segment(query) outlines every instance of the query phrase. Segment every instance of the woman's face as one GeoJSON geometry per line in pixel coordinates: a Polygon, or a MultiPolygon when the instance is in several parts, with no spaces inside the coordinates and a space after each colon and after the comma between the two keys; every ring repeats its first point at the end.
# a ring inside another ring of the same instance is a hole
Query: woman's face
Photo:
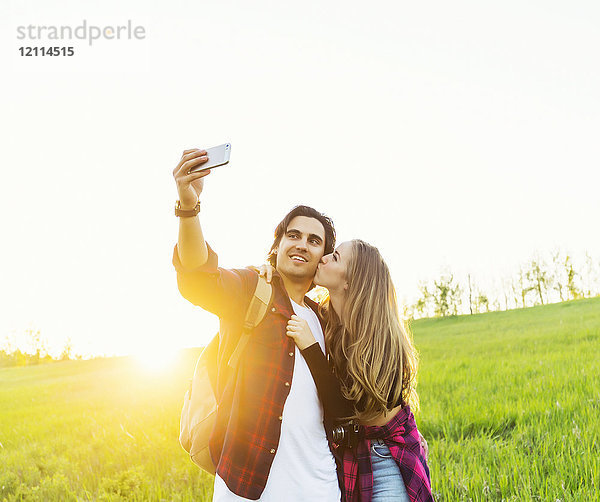
{"type": "Polygon", "coordinates": [[[347,289],[346,271],[352,252],[352,242],[344,242],[338,246],[333,253],[323,256],[318,266],[314,279],[314,283],[330,290],[330,293],[347,289]]]}

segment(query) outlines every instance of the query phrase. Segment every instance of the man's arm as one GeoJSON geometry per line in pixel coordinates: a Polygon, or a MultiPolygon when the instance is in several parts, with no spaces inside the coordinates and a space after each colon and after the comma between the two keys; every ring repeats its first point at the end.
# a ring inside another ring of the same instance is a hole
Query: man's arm
{"type": "Polygon", "coordinates": [[[223,319],[234,319],[239,317],[242,321],[258,279],[257,273],[248,269],[226,269],[218,267],[218,255],[207,245],[208,258],[205,264],[193,269],[186,268],[182,265],[179,257],[178,246],[175,246],[173,254],[173,265],[177,272],[177,281],[179,290],[182,296],[193,304],[202,308],[214,314],[223,319]]]}
{"type": "Polygon", "coordinates": [[[178,242],[177,249],[180,262],[185,269],[191,270],[206,264],[208,257],[208,252],[198,215],[194,217],[181,217],[179,224],[178,242]]]}
{"type": "MultiPolygon", "coordinates": [[[[194,209],[198,202],[201,193],[203,189],[204,177],[209,174],[210,170],[193,173],[188,172],[193,168],[202,164],[208,160],[205,150],[191,149],[183,152],[181,159],[173,172],[177,187],[181,209],[186,210],[194,209]]],[[[181,265],[187,269],[194,269],[205,264],[208,259],[208,251],[198,216],[192,217],[180,217],[177,249],[181,265]]]]}
{"type": "MultiPolygon", "coordinates": [[[[244,315],[257,280],[256,273],[246,270],[230,270],[218,268],[218,257],[206,243],[198,216],[180,217],[178,242],[173,255],[173,264],[177,272],[178,287],[183,297],[220,317],[232,319],[244,315]]],[[[190,174],[189,170],[204,163],[208,160],[205,150],[192,149],[183,151],[181,159],[173,172],[177,187],[181,210],[194,209],[203,190],[204,178],[211,171],[205,171],[190,174]]]]}

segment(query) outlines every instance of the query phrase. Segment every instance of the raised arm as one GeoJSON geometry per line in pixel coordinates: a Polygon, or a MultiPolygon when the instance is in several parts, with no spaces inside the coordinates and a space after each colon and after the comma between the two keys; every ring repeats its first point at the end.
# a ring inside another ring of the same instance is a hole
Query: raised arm
{"type": "MultiPolygon", "coordinates": [[[[181,211],[193,211],[199,201],[199,197],[203,189],[204,177],[209,174],[211,170],[189,173],[190,169],[205,163],[208,159],[206,150],[190,149],[184,151],[180,161],[173,171],[178,193],[181,211]]],[[[177,249],[181,265],[188,269],[194,269],[205,264],[208,259],[208,252],[198,215],[194,216],[180,217],[177,249]]]]}
{"type": "Polygon", "coordinates": [[[204,164],[208,159],[206,150],[190,149],[183,152],[180,162],[173,171],[180,202],[179,209],[197,215],[180,217],[178,241],[173,254],[173,264],[177,272],[177,283],[182,296],[194,304],[223,318],[233,318],[244,315],[257,280],[256,273],[246,270],[231,270],[219,268],[217,256],[206,243],[197,213],[195,209],[203,189],[204,178],[210,171],[208,170],[190,174],[190,169],[204,164]]]}

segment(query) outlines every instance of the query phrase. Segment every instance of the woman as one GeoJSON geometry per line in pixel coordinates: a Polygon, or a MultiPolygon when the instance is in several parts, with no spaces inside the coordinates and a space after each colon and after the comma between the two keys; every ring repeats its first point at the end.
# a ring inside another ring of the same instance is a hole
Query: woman
{"type": "Polygon", "coordinates": [[[417,362],[417,354],[399,316],[395,292],[387,266],[376,248],[360,240],[342,243],[332,254],[323,256],[313,282],[328,289],[330,295],[321,306],[326,325],[325,340],[333,368],[332,373],[306,322],[294,315],[288,323],[287,334],[294,339],[306,360],[312,373],[324,407],[325,415],[339,419],[351,419],[360,426],[354,444],[347,443],[340,448],[346,501],[378,502],[391,501],[433,501],[425,455],[409,404],[418,407],[418,397],[415,390],[417,362]]]}

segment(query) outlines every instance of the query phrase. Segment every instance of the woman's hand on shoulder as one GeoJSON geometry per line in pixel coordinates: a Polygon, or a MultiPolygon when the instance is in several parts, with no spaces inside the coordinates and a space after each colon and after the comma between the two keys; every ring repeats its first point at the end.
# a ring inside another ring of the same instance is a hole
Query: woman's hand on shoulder
{"type": "Polygon", "coordinates": [[[292,315],[287,325],[286,335],[292,338],[300,350],[303,350],[316,342],[311,330],[306,320],[294,315],[292,315]]]}
{"type": "Polygon", "coordinates": [[[271,282],[275,269],[271,264],[266,263],[257,267],[258,266],[251,266],[247,267],[258,273],[260,277],[265,277],[267,283],[271,283],[271,282]]]}
{"type": "Polygon", "coordinates": [[[255,268],[261,277],[265,277],[267,283],[271,283],[272,277],[275,270],[273,266],[268,263],[267,263],[255,268]]]}

